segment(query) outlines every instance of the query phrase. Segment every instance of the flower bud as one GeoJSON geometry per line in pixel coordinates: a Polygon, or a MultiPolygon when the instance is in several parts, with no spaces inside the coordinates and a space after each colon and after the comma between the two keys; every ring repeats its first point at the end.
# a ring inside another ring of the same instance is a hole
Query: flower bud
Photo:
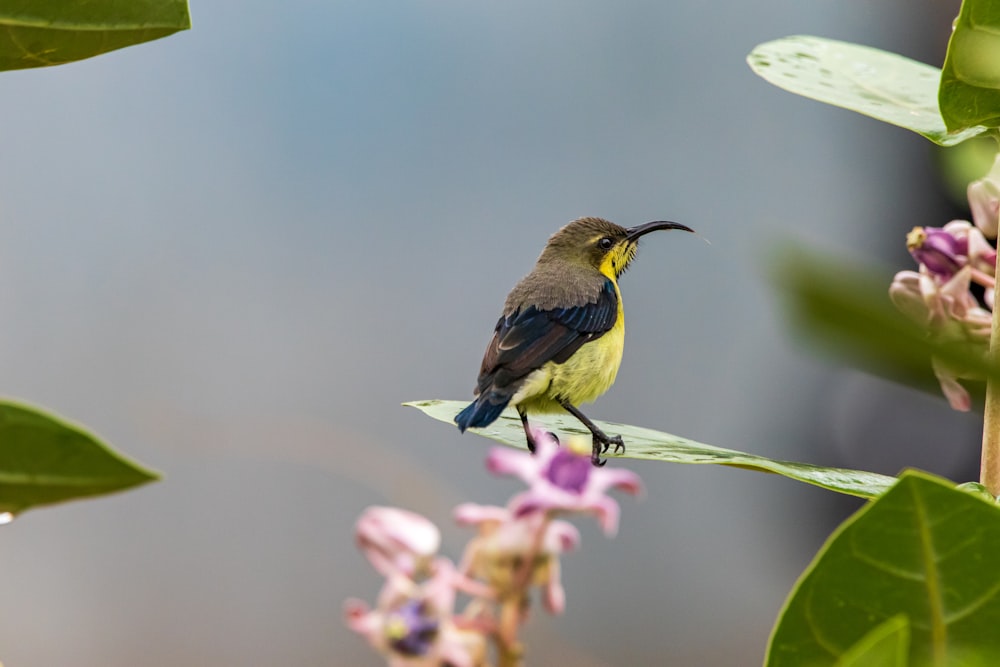
{"type": "Polygon", "coordinates": [[[914,259],[934,275],[947,279],[956,273],[966,262],[967,243],[957,238],[951,233],[941,228],[923,227],[914,227],[908,234],[906,238],[907,248],[914,259]]]}
{"type": "Polygon", "coordinates": [[[975,224],[987,238],[994,239],[998,237],[998,220],[1000,220],[1000,156],[999,154],[989,173],[984,177],[975,181],[968,186],[967,194],[972,217],[975,224]]]}
{"type": "Polygon", "coordinates": [[[411,578],[430,563],[440,547],[440,532],[434,524],[421,515],[400,508],[373,506],[367,509],[357,521],[355,533],[358,546],[376,569],[384,576],[400,574],[411,578]]]}

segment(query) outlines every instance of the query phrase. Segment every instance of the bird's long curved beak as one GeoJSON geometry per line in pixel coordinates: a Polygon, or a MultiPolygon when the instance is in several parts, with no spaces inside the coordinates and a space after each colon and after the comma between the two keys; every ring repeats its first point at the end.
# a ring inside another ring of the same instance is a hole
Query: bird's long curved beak
{"type": "Polygon", "coordinates": [[[668,221],[653,221],[647,223],[626,229],[627,234],[626,239],[629,241],[635,241],[640,237],[652,231],[676,229],[683,230],[688,232],[695,233],[694,230],[682,224],[668,221]]]}

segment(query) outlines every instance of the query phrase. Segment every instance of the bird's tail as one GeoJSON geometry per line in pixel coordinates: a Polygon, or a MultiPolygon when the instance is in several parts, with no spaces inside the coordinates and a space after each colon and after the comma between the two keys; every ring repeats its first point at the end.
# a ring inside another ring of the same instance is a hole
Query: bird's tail
{"type": "Polygon", "coordinates": [[[464,409],[455,417],[455,422],[462,433],[468,428],[484,427],[495,421],[507,406],[511,397],[498,395],[495,391],[481,395],[464,409]]]}

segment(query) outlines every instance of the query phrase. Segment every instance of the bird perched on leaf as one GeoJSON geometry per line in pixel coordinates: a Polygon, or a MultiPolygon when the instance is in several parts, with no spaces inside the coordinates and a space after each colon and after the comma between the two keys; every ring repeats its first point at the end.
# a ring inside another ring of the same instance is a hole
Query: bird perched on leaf
{"type": "Polygon", "coordinates": [[[608,436],[577,408],[603,394],[614,383],[623,354],[624,320],[618,280],[635,256],[639,238],[651,231],[677,229],[693,232],[689,227],[675,222],[654,221],[628,229],[598,217],[584,217],[569,223],[551,237],[532,271],[511,290],[483,359],[474,395],[476,399],[454,418],[460,430],[483,427],[493,422],[509,404],[515,406],[524,427],[528,449],[534,451],[535,445],[528,421],[528,413],[569,412],[587,427],[593,435],[592,463],[603,466],[601,456],[613,444],[616,453],[625,449],[621,436],[608,436]]]}

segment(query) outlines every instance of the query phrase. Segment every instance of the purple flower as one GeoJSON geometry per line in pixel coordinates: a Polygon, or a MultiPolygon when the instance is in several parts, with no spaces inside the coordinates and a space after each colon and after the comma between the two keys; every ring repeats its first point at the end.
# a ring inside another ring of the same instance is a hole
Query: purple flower
{"type": "Polygon", "coordinates": [[[907,234],[906,241],[907,248],[914,259],[933,274],[948,279],[958,271],[966,262],[967,244],[952,234],[942,228],[922,227],[915,227],[907,234]]]}
{"type": "Polygon", "coordinates": [[[459,667],[476,667],[485,663],[486,639],[481,633],[464,630],[453,614],[457,573],[451,562],[442,557],[433,562],[431,578],[418,585],[407,585],[398,577],[389,579],[380,595],[377,607],[372,609],[362,600],[348,599],[344,606],[345,621],[349,628],[362,635],[370,645],[386,657],[390,667],[437,667],[445,663],[459,667]]]}
{"type": "Polygon", "coordinates": [[[387,613],[385,627],[389,645],[392,650],[405,656],[423,656],[429,653],[438,637],[440,624],[439,620],[433,616],[426,601],[418,600],[407,600],[397,608],[387,613]]]}
{"type": "Polygon", "coordinates": [[[517,476],[529,485],[529,489],[513,498],[508,505],[515,516],[519,517],[536,512],[574,512],[593,513],[606,534],[612,537],[618,530],[619,504],[605,492],[615,487],[633,495],[641,492],[641,479],[634,473],[624,469],[598,468],[590,465],[590,444],[581,440],[571,439],[565,447],[559,447],[551,434],[537,428],[534,435],[537,447],[534,455],[522,451],[496,447],[491,450],[487,460],[487,467],[491,472],[517,476]]]}

